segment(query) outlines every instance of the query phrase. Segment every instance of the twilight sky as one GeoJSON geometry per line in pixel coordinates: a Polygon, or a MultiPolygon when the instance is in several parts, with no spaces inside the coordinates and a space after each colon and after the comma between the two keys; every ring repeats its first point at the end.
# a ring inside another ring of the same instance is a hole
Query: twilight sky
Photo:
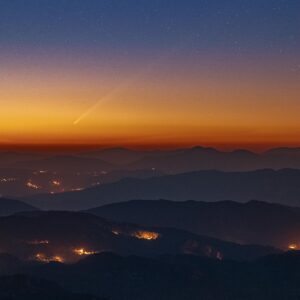
{"type": "Polygon", "coordinates": [[[40,144],[85,144],[109,146],[160,147],[199,145],[209,145],[224,148],[246,147],[256,149],[278,146],[300,146],[300,0],[71,0],[0,0],[0,145],[40,144]]]}

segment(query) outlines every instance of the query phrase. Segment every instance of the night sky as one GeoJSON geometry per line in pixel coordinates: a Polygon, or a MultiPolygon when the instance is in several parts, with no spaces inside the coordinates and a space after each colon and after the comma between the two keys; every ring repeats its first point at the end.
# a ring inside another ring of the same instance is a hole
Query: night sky
{"type": "Polygon", "coordinates": [[[110,146],[159,147],[206,145],[228,148],[244,147],[254,149],[259,149],[277,146],[300,146],[300,0],[119,0],[0,0],[0,144],[5,145],[66,145],[84,144],[110,146]]]}

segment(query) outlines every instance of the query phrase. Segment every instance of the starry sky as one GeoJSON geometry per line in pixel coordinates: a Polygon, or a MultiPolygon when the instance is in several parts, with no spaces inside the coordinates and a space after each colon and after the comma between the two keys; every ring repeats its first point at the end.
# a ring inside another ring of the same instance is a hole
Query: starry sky
{"type": "Polygon", "coordinates": [[[72,146],[83,145],[145,147],[171,147],[201,145],[223,148],[236,148],[263,149],[275,146],[300,146],[300,0],[294,0],[104,0],[0,0],[0,145],[72,146]]]}

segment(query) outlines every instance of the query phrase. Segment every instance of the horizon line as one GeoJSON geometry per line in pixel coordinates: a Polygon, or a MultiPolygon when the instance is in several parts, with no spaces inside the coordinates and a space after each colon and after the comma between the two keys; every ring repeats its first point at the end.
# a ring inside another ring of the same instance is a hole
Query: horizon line
{"type": "Polygon", "coordinates": [[[54,143],[46,144],[42,143],[38,144],[26,143],[11,144],[5,143],[6,144],[0,143],[0,152],[6,151],[25,152],[31,151],[46,152],[74,152],[84,150],[91,150],[118,149],[153,151],[157,151],[162,150],[162,151],[183,149],[204,148],[210,148],[221,151],[226,152],[236,151],[240,150],[249,151],[255,153],[262,153],[274,149],[286,148],[289,149],[300,149],[300,145],[282,144],[264,144],[260,143],[242,144],[235,143],[220,144],[216,143],[204,144],[151,144],[143,145],[139,144],[135,145],[119,144],[99,144],[61,143],[54,143]]]}

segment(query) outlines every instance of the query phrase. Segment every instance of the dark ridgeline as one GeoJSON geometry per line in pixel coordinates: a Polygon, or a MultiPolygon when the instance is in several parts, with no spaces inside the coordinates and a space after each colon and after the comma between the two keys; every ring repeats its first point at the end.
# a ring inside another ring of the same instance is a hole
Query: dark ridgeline
{"type": "Polygon", "coordinates": [[[6,154],[0,162],[0,191],[2,195],[8,194],[18,196],[21,200],[0,199],[0,299],[96,299],[123,300],[188,300],[192,299],[217,300],[266,300],[299,299],[300,255],[297,251],[282,253],[288,249],[298,249],[300,245],[298,238],[300,227],[300,209],[288,205],[298,205],[300,197],[300,149],[276,149],[260,154],[242,150],[230,152],[224,152],[209,148],[196,147],[169,151],[136,151],[125,149],[108,149],[84,153],[61,155],[6,154]],[[44,211],[39,209],[64,210],[84,210],[84,212],[44,211]]]}
{"type": "Polygon", "coordinates": [[[78,294],[70,292],[62,288],[57,284],[51,281],[46,280],[28,276],[24,275],[15,275],[11,276],[0,276],[0,299],[3,300],[105,300],[105,299],[87,295],[83,294],[78,294]]]}
{"type": "MultiPolygon", "coordinates": [[[[123,178],[145,178],[177,174],[203,170],[216,170],[230,172],[247,172],[259,169],[272,169],[277,170],[285,168],[300,168],[300,150],[296,148],[283,148],[275,149],[259,154],[244,150],[237,150],[229,152],[220,151],[212,148],[196,147],[192,148],[165,151],[159,150],[146,151],[117,148],[81,153],[54,154],[11,152],[0,152],[0,194],[9,198],[29,196],[35,194],[67,192],[118,181],[123,178]],[[60,180],[60,185],[53,185],[53,180],[60,180]],[[28,186],[28,183],[33,183],[33,186],[28,186]]],[[[239,200],[230,198],[215,199],[218,200],[230,199],[239,200]]],[[[170,198],[165,195],[160,198],[170,198]]],[[[125,200],[141,197],[132,197],[125,200]]],[[[192,199],[187,197],[181,200],[192,199]]],[[[257,200],[270,200],[265,198],[257,200]]],[[[147,197],[152,199],[155,197],[147,197]]]]}
{"type": "Polygon", "coordinates": [[[131,150],[122,148],[112,149],[107,149],[85,153],[81,154],[82,156],[96,158],[115,164],[119,164],[128,169],[149,169],[154,168],[167,173],[179,173],[202,170],[215,169],[225,171],[246,171],[269,168],[275,169],[290,168],[300,168],[300,148],[275,148],[259,154],[247,150],[221,151],[213,148],[197,147],[164,151],[160,150],[145,151],[131,150]]]}
{"type": "Polygon", "coordinates": [[[136,199],[151,199],[155,200],[160,199],[168,199],[180,201],[190,200],[213,201],[231,200],[241,202],[246,202],[252,200],[275,202],[288,205],[298,205],[300,201],[300,170],[292,169],[286,169],[275,171],[270,169],[246,172],[201,171],[174,175],[162,176],[145,179],[127,178],[114,183],[106,184],[76,192],[70,192],[51,195],[47,194],[43,195],[36,195],[29,198],[22,199],[32,205],[44,209],[75,210],[83,210],[111,203],[131,200],[136,199]]]}
{"type": "Polygon", "coordinates": [[[300,148],[275,148],[262,153],[256,153],[246,150],[222,151],[212,148],[198,147],[172,150],[153,150],[149,151],[133,150],[122,148],[113,148],[81,153],[73,153],[65,155],[59,154],[51,155],[51,154],[7,152],[0,152],[0,167],[10,167],[24,169],[52,169],[56,168],[57,172],[61,168],[82,171],[86,169],[104,169],[107,171],[114,169],[129,170],[145,170],[154,168],[160,171],[171,174],[202,170],[213,169],[224,171],[248,171],[269,168],[275,169],[290,168],[300,168],[300,148]]]}
{"type": "Polygon", "coordinates": [[[37,160],[43,159],[50,156],[50,154],[40,153],[34,153],[19,151],[1,151],[0,149],[0,164],[1,168],[4,167],[13,167],[16,163],[24,161],[37,160]]]}
{"type": "Polygon", "coordinates": [[[38,210],[38,209],[24,202],[17,200],[12,199],[0,198],[0,217],[3,216],[8,216],[16,213],[29,211],[33,211],[38,210]]]}
{"type": "Polygon", "coordinates": [[[22,213],[7,217],[0,218],[0,248],[2,253],[9,253],[21,259],[26,260],[73,262],[87,255],[107,251],[127,255],[153,256],[167,254],[190,254],[219,259],[249,260],[280,251],[271,247],[255,245],[241,245],[191,233],[187,231],[177,229],[155,228],[109,221],[93,215],[85,213],[63,212],[36,212],[22,213]]]}
{"type": "Polygon", "coordinates": [[[189,201],[181,202],[162,200],[134,200],[132,201],[112,204],[88,210],[88,212],[106,218],[119,222],[127,222],[151,226],[168,227],[186,230],[197,234],[210,236],[224,240],[245,244],[250,244],[271,245],[285,250],[291,245],[299,242],[300,222],[300,209],[297,207],[291,207],[275,204],[256,201],[251,201],[244,204],[232,201],[212,202],[189,201]]]}
{"type": "MultiPolygon", "coordinates": [[[[179,300],[201,299],[220,300],[277,300],[288,299],[294,300],[299,299],[300,254],[296,252],[270,256],[251,262],[222,261],[189,255],[167,255],[151,258],[132,256],[125,257],[110,253],[104,253],[91,256],[71,265],[67,265],[59,263],[39,264],[31,264],[23,263],[15,272],[21,272],[27,276],[0,277],[0,286],[3,293],[14,291],[18,295],[22,295],[23,290],[28,295],[44,295],[55,296],[59,298],[39,298],[43,299],[98,299],[74,295],[66,294],[65,289],[74,293],[91,294],[113,300],[138,300],[142,299],[149,300],[166,300],[170,299],[179,300]],[[52,281],[60,285],[64,290],[55,285],[52,281]],[[37,276],[42,279],[34,280],[37,276]],[[67,298],[60,298],[62,294],[67,298]]],[[[23,298],[19,297],[15,299],[39,299],[37,298],[23,298]]]]}
{"type": "Polygon", "coordinates": [[[57,155],[49,157],[43,159],[27,160],[16,162],[10,166],[21,169],[40,170],[45,170],[49,171],[62,172],[68,170],[68,171],[77,172],[79,171],[84,172],[92,172],[96,170],[110,171],[116,169],[116,166],[105,161],[98,159],[82,157],[71,155],[57,155]]]}

